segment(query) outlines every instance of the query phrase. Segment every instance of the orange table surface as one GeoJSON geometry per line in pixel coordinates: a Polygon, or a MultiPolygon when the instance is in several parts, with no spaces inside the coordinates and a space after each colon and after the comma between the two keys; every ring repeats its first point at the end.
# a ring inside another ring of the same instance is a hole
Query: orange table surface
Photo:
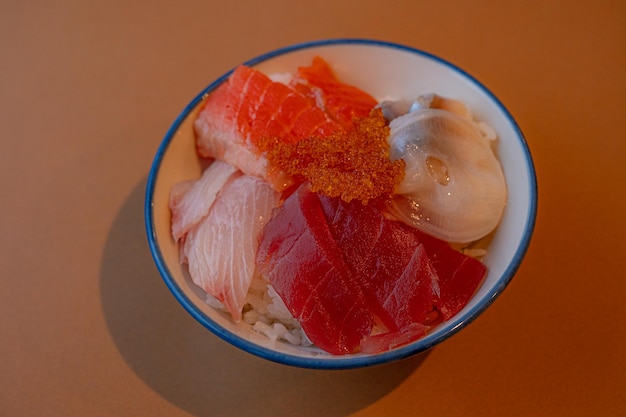
{"type": "Polygon", "coordinates": [[[2,1],[0,12],[0,416],[374,416],[626,416],[626,81],[626,3],[622,1],[369,1],[210,1],[95,2],[71,1],[2,1]],[[148,250],[143,220],[143,199],[150,163],[167,129],[186,104],[216,77],[244,60],[289,44],[332,37],[361,37],[402,43],[438,55],[474,75],[503,101],[523,130],[537,167],[539,203],[535,233],[525,260],[509,287],[483,315],[445,343],[411,360],[363,370],[313,371],[271,363],[235,349],[207,331],[180,307],[161,280],[148,250]]]}

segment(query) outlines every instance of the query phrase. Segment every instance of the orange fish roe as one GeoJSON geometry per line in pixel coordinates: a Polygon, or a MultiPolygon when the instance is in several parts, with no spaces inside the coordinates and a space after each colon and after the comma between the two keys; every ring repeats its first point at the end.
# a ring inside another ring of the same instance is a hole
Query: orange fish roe
{"type": "Polygon", "coordinates": [[[266,151],[269,161],[278,166],[291,176],[301,177],[310,182],[312,191],[319,192],[332,197],[340,197],[347,202],[356,199],[365,204],[371,199],[392,194],[395,187],[403,179],[405,164],[403,160],[391,161],[389,157],[389,127],[380,109],[373,109],[369,116],[356,120],[355,129],[349,131],[341,130],[326,137],[312,137],[303,139],[295,143],[286,143],[277,139],[265,139],[258,144],[260,149],[266,151]]]}

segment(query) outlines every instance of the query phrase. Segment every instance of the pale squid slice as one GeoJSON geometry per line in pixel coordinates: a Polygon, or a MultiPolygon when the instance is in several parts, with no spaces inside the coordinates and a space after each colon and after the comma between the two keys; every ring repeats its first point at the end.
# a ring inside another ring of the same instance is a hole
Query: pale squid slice
{"type": "Polygon", "coordinates": [[[502,168],[492,148],[492,138],[485,134],[483,128],[466,115],[461,116],[456,112],[433,108],[422,108],[393,119],[390,123],[390,151],[392,159],[404,159],[406,165],[405,178],[396,189],[396,193],[390,201],[389,210],[398,219],[431,235],[450,242],[467,243],[484,237],[496,228],[502,216],[507,198],[506,184],[502,168]]]}

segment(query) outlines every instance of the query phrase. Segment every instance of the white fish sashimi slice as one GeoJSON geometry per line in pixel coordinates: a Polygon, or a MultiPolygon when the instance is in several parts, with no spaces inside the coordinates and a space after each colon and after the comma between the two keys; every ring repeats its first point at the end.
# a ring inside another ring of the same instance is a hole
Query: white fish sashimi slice
{"type": "Polygon", "coordinates": [[[200,178],[192,182],[184,182],[177,185],[172,188],[170,196],[170,209],[172,213],[171,227],[174,240],[178,241],[184,237],[188,231],[201,221],[208,213],[215,200],[217,194],[223,187],[226,182],[237,172],[237,168],[223,162],[216,160],[209,165],[200,178]]]}
{"type": "Polygon", "coordinates": [[[223,303],[236,322],[240,321],[246,296],[255,273],[255,259],[261,233],[279,199],[279,195],[267,182],[252,176],[243,175],[226,184],[218,196],[209,213],[198,225],[189,232],[183,244],[183,253],[188,262],[190,275],[194,283],[223,303]]]}

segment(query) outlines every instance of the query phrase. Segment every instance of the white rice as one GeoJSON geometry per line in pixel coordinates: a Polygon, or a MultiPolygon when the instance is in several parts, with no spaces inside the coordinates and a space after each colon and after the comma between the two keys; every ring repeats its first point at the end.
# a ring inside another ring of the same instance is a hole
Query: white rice
{"type": "MultiPolygon", "coordinates": [[[[246,303],[243,310],[242,321],[251,326],[253,330],[266,337],[272,342],[283,341],[298,346],[313,346],[311,342],[302,329],[300,323],[294,318],[269,282],[258,276],[253,279],[246,298],[246,303]]],[[[225,312],[227,311],[221,302],[207,293],[206,302],[209,306],[225,312]]]]}

